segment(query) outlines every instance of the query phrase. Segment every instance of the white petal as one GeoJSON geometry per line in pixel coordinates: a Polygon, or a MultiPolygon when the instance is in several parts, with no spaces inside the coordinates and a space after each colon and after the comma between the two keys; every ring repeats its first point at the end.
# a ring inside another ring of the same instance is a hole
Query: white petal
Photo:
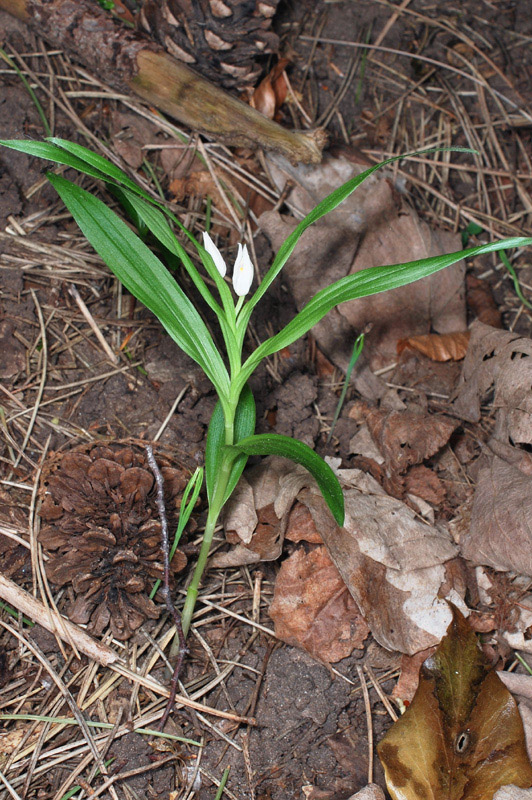
{"type": "Polygon", "coordinates": [[[254,273],[253,265],[248,252],[246,244],[243,247],[239,243],[239,248],[234,268],[233,279],[233,285],[235,292],[238,296],[244,296],[248,293],[253,281],[254,273]]]}
{"type": "Polygon", "coordinates": [[[227,270],[226,263],[219,250],[206,230],[203,234],[203,242],[205,250],[210,254],[218,271],[223,278],[227,270]]]}

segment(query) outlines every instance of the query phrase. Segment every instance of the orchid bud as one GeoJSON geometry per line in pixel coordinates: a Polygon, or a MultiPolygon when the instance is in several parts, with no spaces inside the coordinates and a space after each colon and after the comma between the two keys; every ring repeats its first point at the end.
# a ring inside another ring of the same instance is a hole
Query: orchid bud
{"type": "Polygon", "coordinates": [[[239,244],[238,251],[234,267],[233,278],[233,287],[236,294],[240,297],[244,296],[248,293],[253,281],[254,272],[253,265],[246,246],[239,244]]]}
{"type": "Polygon", "coordinates": [[[224,277],[227,270],[226,263],[218,248],[214,243],[208,232],[204,231],[203,234],[203,241],[204,247],[207,252],[211,256],[216,267],[221,276],[224,277]]]}

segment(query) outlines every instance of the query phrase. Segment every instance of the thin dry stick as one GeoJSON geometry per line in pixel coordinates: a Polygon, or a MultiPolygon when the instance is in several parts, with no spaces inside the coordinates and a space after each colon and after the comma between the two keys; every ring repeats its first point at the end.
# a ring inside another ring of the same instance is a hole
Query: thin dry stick
{"type": "Polygon", "coordinates": [[[46,381],[47,365],[47,345],[46,328],[41,308],[34,289],[30,289],[37,313],[40,327],[42,348],[41,352],[42,364],[42,372],[37,397],[20,451],[18,456],[13,464],[13,470],[17,467],[28,442],[36,420],[46,381]]]}
{"type": "Polygon", "coordinates": [[[362,690],[366,715],[368,742],[368,782],[369,784],[373,783],[373,733],[371,709],[369,694],[364,674],[362,668],[357,664],[357,670],[362,690]]]}
{"type": "Polygon", "coordinates": [[[152,446],[147,444],[146,449],[148,462],[155,478],[157,490],[156,502],[161,524],[161,532],[162,540],[161,547],[163,555],[164,571],[162,594],[168,611],[174,620],[179,642],[179,648],[172,678],[170,694],[166,707],[160,722],[160,731],[164,730],[168,718],[173,708],[178,688],[178,680],[183,660],[188,650],[180,616],[176,609],[171,596],[170,585],[170,575],[169,554],[170,548],[167,519],[164,498],[164,487],[163,478],[154,455],[152,446]]]}
{"type": "Polygon", "coordinates": [[[83,316],[89,325],[109,360],[112,364],[117,365],[119,364],[119,358],[113,351],[105,339],[100,329],[94,319],[90,311],[80,295],[74,283],[68,289],[69,294],[72,296],[79,308],[83,316]]]}
{"type": "Polygon", "coordinates": [[[393,721],[397,721],[398,717],[390,702],[388,698],[384,693],[372,669],[368,664],[364,668],[370,679],[374,688],[393,721]]]}

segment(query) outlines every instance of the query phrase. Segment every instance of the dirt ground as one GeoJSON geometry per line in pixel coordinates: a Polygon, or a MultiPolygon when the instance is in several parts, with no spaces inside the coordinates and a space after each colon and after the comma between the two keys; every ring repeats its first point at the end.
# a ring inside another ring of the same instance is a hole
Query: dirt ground
{"type": "MultiPolygon", "coordinates": [[[[137,727],[154,729],[165,703],[148,685],[135,684],[84,656],[77,660],[67,645],[61,652],[54,637],[3,606],[0,671],[0,714],[32,714],[50,718],[72,717],[71,697],[89,720],[110,725],[94,734],[108,768],[96,762],[80,729],[46,721],[0,721],[8,738],[0,769],[22,798],[92,797],[102,785],[101,767],[115,778],[98,796],[213,800],[225,767],[231,767],[225,795],[230,798],[345,800],[372,780],[384,788],[383,771],[368,740],[368,724],[377,743],[391,722],[380,695],[390,695],[400,670],[400,656],[369,638],[342,661],[328,666],[276,638],[268,612],[280,563],[294,552],[296,544],[287,541],[280,559],[208,572],[179,690],[206,708],[178,708],[166,732],[203,743],[201,748],[136,732],[137,727]],[[45,663],[60,675],[63,690],[50,680],[45,663]],[[229,712],[227,717],[211,716],[208,708],[229,712]]],[[[0,154],[0,427],[0,551],[6,574],[27,590],[43,592],[63,611],[75,600],[71,586],[34,586],[30,554],[36,559],[36,505],[44,490],[39,475],[52,455],[99,440],[157,441],[173,463],[190,469],[202,463],[207,426],[215,403],[214,391],[197,366],[175,346],[151,314],[135,304],[84,240],[44,176],[42,162],[4,149],[0,154]],[[115,357],[106,353],[80,308],[79,296],[115,357]]],[[[457,158],[463,169],[447,170],[442,183],[428,165],[414,163],[398,176],[410,175],[409,196],[424,222],[457,232],[478,218],[491,235],[531,235],[532,121],[518,110],[532,107],[532,18],[528,1],[469,0],[453,6],[417,0],[396,5],[380,0],[283,1],[273,24],[290,59],[290,82],[311,122],[326,125],[334,149],[354,148],[368,159],[418,149],[436,141],[482,148],[493,167],[491,176],[468,171],[465,155],[457,158]],[[338,40],[378,45],[374,51],[340,45],[338,40]],[[480,88],[481,78],[493,88],[489,96],[480,88]]],[[[154,187],[153,174],[187,227],[199,233],[205,219],[205,196],[199,191],[177,197],[186,173],[168,173],[162,145],[176,138],[178,129],[135,101],[125,102],[76,67],[66,55],[52,50],[17,21],[0,14],[0,44],[34,85],[55,135],[89,145],[95,136],[132,172],[154,187]]],[[[329,352],[323,356],[310,335],[268,361],[252,377],[259,433],[271,431],[301,438],[323,455],[340,457],[343,467],[360,467],[362,455],[350,447],[356,426],[348,410],[361,396],[359,383],[352,387],[330,443],[326,440],[344,377],[329,352]]],[[[474,461],[494,422],[487,412],[471,437],[462,422],[444,450],[428,463],[446,485],[445,502],[435,504],[436,521],[453,521],[470,498],[475,476],[474,461]],[[458,473],[452,464],[455,452],[461,457],[458,473]]],[[[450,413],[449,397],[462,369],[459,363],[436,364],[405,352],[381,378],[399,399],[423,406],[428,413],[450,413]]],[[[107,627],[97,634],[135,669],[168,685],[168,670],[157,654],[169,644],[170,621],[164,611],[158,619],[148,619],[128,641],[112,640],[107,627]]],[[[45,134],[37,108],[12,66],[0,61],[0,137],[39,139],[45,134]]],[[[511,278],[487,257],[468,265],[468,271],[486,281],[507,329],[531,337],[532,315],[516,296],[511,278]]],[[[290,283],[277,282],[253,322],[252,338],[259,342],[291,318],[297,309],[290,283]]],[[[280,194],[251,153],[236,152],[245,173],[260,172],[271,208],[280,194]]],[[[255,256],[262,273],[272,258],[272,245],[260,231],[254,237],[255,256]]],[[[203,503],[183,549],[193,562],[205,513],[203,503]]],[[[303,124],[298,106],[291,104],[280,112],[285,126],[303,124]]],[[[518,271],[523,292],[531,297],[532,264],[518,271]]],[[[184,594],[185,572],[173,585],[178,599],[184,594]]],[[[219,551],[229,550],[221,529],[216,544],[219,551]]]]}

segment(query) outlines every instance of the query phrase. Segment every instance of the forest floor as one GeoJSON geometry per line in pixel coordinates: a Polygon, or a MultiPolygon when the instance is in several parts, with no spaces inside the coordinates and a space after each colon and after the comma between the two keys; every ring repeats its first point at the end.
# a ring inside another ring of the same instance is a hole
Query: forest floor
{"type": "MultiPolygon", "coordinates": [[[[332,641],[299,643],[269,616],[270,604],[287,590],[275,582],[284,562],[317,553],[316,539],[301,543],[311,518],[301,497],[283,519],[256,515],[265,538],[243,556],[231,556],[238,536],[217,532],[215,564],[203,581],[176,707],[162,737],[150,734],[163,713],[173,624],[159,601],[157,616],[136,627],[134,610],[116,610],[136,631],[125,640],[79,601],[85,592],[75,548],[58,565],[50,531],[74,522],[38,516],[64,453],[94,453],[141,465],[144,442],[155,441],[166,466],[185,471],[202,464],[208,422],[216,400],[211,385],[196,365],[178,349],[153,316],[129,296],[84,239],[48,182],[41,161],[8,150],[0,152],[0,548],[2,572],[19,586],[67,615],[77,602],[77,619],[140,678],[132,680],[101,660],[81,655],[5,603],[0,611],[0,715],[23,715],[23,719],[0,717],[0,769],[16,794],[0,787],[0,798],[213,798],[225,768],[230,767],[226,798],[344,800],[371,781],[386,786],[374,746],[391,723],[389,697],[414,648],[383,646],[394,633],[372,617],[363,636],[349,615],[347,645],[340,655],[332,641]],[[72,702],[92,727],[57,722],[57,718],[73,718],[72,702]],[[66,563],[73,574],[58,578],[66,563]]],[[[34,87],[53,133],[110,155],[155,195],[160,191],[187,228],[199,236],[210,214],[212,231],[233,251],[243,230],[253,242],[253,256],[262,275],[301,205],[314,203],[348,176],[346,171],[396,154],[452,145],[475,148],[480,155],[441,152],[395,163],[362,201],[321,231],[268,294],[255,317],[246,348],[254,346],[285,324],[318,285],[348,272],[363,235],[350,224],[357,215],[392,216],[395,234],[379,233],[372,245],[385,264],[408,259],[409,232],[399,226],[407,215],[421,241],[432,236],[454,249],[503,236],[532,235],[532,20],[528,1],[472,0],[442,5],[420,0],[395,5],[384,0],[283,3],[273,24],[289,59],[288,76],[297,101],[281,105],[278,118],[285,127],[326,127],[332,142],[323,166],[292,168],[275,157],[204,142],[137,100],[123,97],[5,14],[0,15],[0,44],[34,87]],[[376,210],[367,210],[379,192],[388,194],[376,210]]],[[[506,505],[502,524],[524,530],[530,502],[530,399],[517,402],[515,391],[530,381],[532,314],[498,254],[471,259],[428,297],[416,290],[330,315],[315,331],[268,360],[252,378],[259,432],[273,431],[299,438],[346,469],[361,470],[433,528],[450,532],[455,547],[470,521],[486,528],[503,498],[487,488],[485,471],[498,486],[512,469],[527,483],[506,505]],[[436,361],[408,347],[397,355],[397,340],[424,333],[463,333],[476,322],[466,361],[436,361]],[[330,442],[328,438],[354,339],[366,329],[366,344],[330,442]],[[519,341],[516,372],[501,361],[490,378],[476,379],[477,364],[519,341]],[[485,519],[473,504],[481,484],[485,519]],[[485,353],[486,336],[496,337],[485,353]]],[[[494,660],[511,665],[511,634],[526,643],[532,619],[517,620],[529,585],[515,574],[532,575],[525,536],[517,536],[483,559],[474,541],[454,558],[453,589],[473,611],[494,660]],[[483,595],[476,564],[483,564],[491,595],[483,595]]],[[[41,139],[45,133],[37,108],[12,65],[0,61],[0,136],[41,139]]],[[[522,294],[532,302],[531,251],[512,256],[522,294]]],[[[192,563],[206,515],[202,500],[182,551],[192,563]]],[[[86,491],[85,462],[68,476],[86,491]]],[[[173,584],[177,601],[184,597],[187,569],[173,584]]],[[[82,185],[104,195],[104,188],[85,178],[82,185]]]]}

